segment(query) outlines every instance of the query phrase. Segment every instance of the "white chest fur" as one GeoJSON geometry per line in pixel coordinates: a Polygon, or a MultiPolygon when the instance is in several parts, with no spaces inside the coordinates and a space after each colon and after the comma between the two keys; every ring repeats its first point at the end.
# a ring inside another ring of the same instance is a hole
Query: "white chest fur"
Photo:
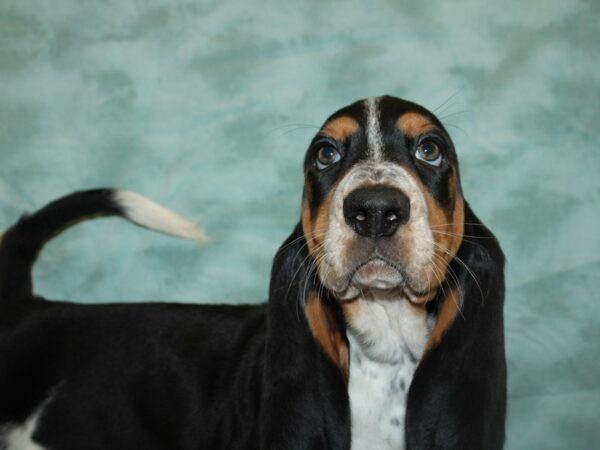
{"type": "Polygon", "coordinates": [[[404,448],[404,423],[407,393],[417,364],[423,353],[430,331],[426,310],[403,299],[366,300],[359,298],[349,319],[350,365],[349,392],[351,408],[352,434],[352,450],[396,450],[404,448]]]}

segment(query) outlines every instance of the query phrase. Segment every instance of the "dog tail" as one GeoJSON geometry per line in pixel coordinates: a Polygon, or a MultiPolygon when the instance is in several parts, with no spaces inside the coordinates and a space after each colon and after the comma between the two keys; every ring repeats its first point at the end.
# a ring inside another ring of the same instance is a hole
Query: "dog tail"
{"type": "Polygon", "coordinates": [[[24,216],[13,226],[0,236],[0,304],[28,298],[33,295],[31,270],[38,254],[46,242],[70,226],[87,219],[103,216],[119,216],[141,226],[177,237],[199,241],[205,240],[205,235],[197,226],[169,210],[138,194],[129,191],[113,189],[96,189],[73,193],[50,203],[33,214],[24,216]]]}

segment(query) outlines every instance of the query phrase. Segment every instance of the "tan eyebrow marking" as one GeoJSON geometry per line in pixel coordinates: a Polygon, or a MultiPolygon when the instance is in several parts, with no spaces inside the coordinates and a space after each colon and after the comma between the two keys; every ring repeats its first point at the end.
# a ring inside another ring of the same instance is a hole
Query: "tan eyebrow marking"
{"type": "Polygon", "coordinates": [[[357,130],[359,125],[357,121],[350,117],[346,116],[342,116],[334,119],[326,123],[322,128],[321,132],[337,140],[342,141],[346,139],[351,135],[357,130]]]}
{"type": "Polygon", "coordinates": [[[434,127],[434,124],[426,117],[420,114],[413,112],[409,112],[400,116],[397,122],[397,127],[406,135],[410,137],[415,137],[423,133],[429,129],[434,127]]]}

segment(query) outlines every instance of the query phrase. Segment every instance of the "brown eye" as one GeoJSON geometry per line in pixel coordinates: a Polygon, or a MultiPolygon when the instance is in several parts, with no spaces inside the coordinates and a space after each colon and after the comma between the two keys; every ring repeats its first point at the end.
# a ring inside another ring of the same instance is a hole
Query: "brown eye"
{"type": "Polygon", "coordinates": [[[425,141],[419,145],[415,154],[416,158],[436,167],[441,165],[442,160],[442,155],[440,150],[438,146],[433,142],[429,141],[425,141]]]}
{"type": "Polygon", "coordinates": [[[319,149],[317,156],[316,163],[317,169],[321,170],[337,162],[341,159],[341,155],[334,147],[330,146],[324,146],[319,149]]]}

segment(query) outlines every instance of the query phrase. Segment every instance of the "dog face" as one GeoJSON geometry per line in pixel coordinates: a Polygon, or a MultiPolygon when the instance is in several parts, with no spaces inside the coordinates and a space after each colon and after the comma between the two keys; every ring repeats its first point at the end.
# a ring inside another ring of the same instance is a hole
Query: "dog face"
{"type": "Polygon", "coordinates": [[[310,253],[316,262],[319,278],[338,300],[349,300],[361,295],[401,295],[416,303],[423,303],[433,298],[445,277],[447,265],[454,257],[462,240],[464,213],[456,154],[451,139],[440,122],[433,114],[417,104],[391,97],[379,97],[359,101],[338,111],[329,117],[312,141],[305,157],[305,184],[303,200],[302,228],[310,253]]]}

